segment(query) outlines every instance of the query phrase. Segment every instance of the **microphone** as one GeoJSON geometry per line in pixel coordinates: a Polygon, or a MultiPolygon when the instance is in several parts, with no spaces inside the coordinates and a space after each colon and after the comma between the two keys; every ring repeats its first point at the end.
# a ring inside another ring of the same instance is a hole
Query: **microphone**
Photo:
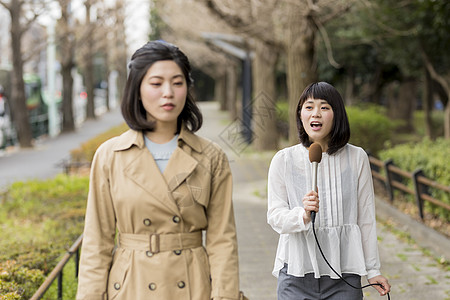
{"type": "MultiPolygon", "coordinates": [[[[313,169],[312,170],[312,190],[316,192],[317,192],[317,171],[318,165],[321,161],[322,155],[322,149],[319,143],[312,143],[309,149],[309,159],[312,164],[313,169]]],[[[311,214],[311,219],[314,224],[315,221],[316,212],[312,211],[311,214]]]]}

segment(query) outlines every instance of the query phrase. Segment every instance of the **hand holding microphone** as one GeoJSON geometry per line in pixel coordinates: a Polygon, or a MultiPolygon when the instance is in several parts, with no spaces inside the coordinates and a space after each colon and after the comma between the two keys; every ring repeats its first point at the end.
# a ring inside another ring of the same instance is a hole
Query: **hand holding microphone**
{"type": "MultiPolygon", "coordinates": [[[[313,143],[309,149],[309,159],[312,164],[312,192],[308,193],[303,200],[305,209],[306,210],[307,205],[311,206],[312,202],[318,204],[318,199],[316,200],[318,196],[317,191],[317,173],[318,163],[320,163],[322,156],[322,149],[319,143],[313,143]]],[[[311,210],[311,219],[314,224],[315,218],[316,212],[315,210],[311,210]]]]}

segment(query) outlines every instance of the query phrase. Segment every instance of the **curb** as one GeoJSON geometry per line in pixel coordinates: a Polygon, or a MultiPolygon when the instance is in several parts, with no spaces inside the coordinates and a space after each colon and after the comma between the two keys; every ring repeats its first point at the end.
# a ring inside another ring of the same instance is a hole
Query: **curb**
{"type": "Polygon", "coordinates": [[[408,215],[405,214],[389,204],[375,196],[376,213],[377,217],[384,221],[390,221],[395,223],[395,227],[408,233],[415,241],[418,245],[431,251],[433,255],[440,258],[449,259],[450,239],[444,235],[425,225],[417,221],[408,215]]]}

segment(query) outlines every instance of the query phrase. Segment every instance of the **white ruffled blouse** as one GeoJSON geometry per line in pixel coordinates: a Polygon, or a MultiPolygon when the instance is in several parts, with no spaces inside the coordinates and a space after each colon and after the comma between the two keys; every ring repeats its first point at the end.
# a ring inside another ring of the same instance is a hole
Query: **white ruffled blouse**
{"type": "MultiPolygon", "coordinates": [[[[318,165],[317,180],[319,199],[319,211],[316,216],[315,229],[321,247],[328,261],[339,274],[350,273],[371,278],[381,274],[377,242],[374,197],[373,184],[368,156],[362,148],[348,144],[331,156],[323,152],[321,161],[318,165]]],[[[268,209],[267,216],[268,222],[280,236],[272,275],[277,277],[284,264],[288,265],[288,274],[302,278],[306,273],[314,273],[316,279],[327,274],[332,278],[338,278],[322,258],[313,234],[311,222],[305,225],[302,218],[304,211],[302,199],[312,188],[312,165],[309,160],[309,152],[303,145],[300,144],[281,150],[275,154],[270,165],[268,180],[268,209]]]]}

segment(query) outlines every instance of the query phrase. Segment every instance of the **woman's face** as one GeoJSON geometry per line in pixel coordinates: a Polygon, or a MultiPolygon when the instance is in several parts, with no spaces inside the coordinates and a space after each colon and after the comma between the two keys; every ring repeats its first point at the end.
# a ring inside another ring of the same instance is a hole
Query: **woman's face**
{"type": "Polygon", "coordinates": [[[324,152],[328,149],[328,144],[330,137],[330,133],[333,127],[333,123],[334,113],[330,104],[326,100],[309,98],[303,103],[300,113],[301,120],[304,128],[309,137],[311,142],[315,142],[320,143],[324,152]]]}
{"type": "Polygon", "coordinates": [[[143,79],[140,86],[140,95],[142,103],[147,113],[147,120],[156,121],[156,127],[163,126],[170,126],[176,129],[177,125],[177,119],[184,107],[186,100],[188,90],[186,80],[180,67],[172,60],[156,61],[148,70],[143,79]]]}

